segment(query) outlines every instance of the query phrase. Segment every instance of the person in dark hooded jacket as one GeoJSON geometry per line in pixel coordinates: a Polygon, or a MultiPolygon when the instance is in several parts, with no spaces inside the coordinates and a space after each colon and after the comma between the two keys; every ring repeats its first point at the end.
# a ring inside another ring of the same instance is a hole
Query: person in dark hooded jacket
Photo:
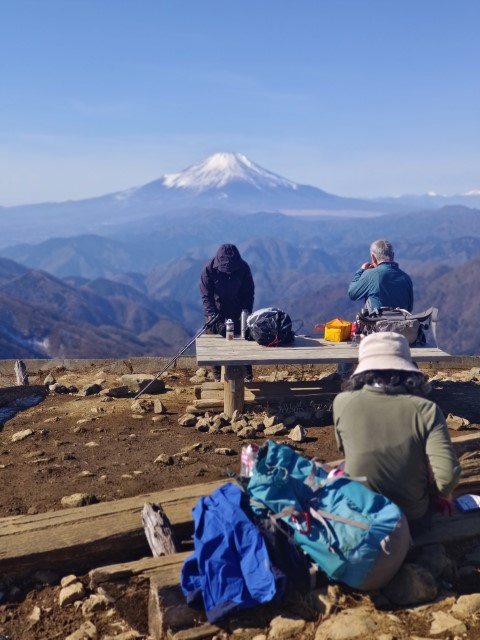
{"type": "MultiPolygon", "coordinates": [[[[254,283],[249,264],[242,259],[236,246],[232,244],[222,244],[213,259],[208,261],[202,270],[200,282],[200,289],[204,314],[207,319],[218,315],[217,321],[211,332],[225,336],[225,321],[231,318],[234,322],[234,330],[236,334],[240,333],[240,319],[242,310],[247,310],[249,314],[252,312],[254,300],[254,283]]],[[[252,379],[252,370],[251,365],[246,365],[246,382],[252,379]]],[[[213,367],[213,371],[215,380],[220,380],[221,367],[213,367]]]]}

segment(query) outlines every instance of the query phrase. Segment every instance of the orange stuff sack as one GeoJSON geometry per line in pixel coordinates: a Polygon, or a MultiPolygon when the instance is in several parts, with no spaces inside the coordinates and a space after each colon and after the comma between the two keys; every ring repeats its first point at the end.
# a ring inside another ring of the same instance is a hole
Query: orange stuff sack
{"type": "Polygon", "coordinates": [[[330,341],[339,342],[346,341],[350,338],[352,329],[352,323],[340,318],[336,318],[322,325],[315,325],[315,330],[320,330],[324,329],[324,334],[325,340],[330,341]]]}

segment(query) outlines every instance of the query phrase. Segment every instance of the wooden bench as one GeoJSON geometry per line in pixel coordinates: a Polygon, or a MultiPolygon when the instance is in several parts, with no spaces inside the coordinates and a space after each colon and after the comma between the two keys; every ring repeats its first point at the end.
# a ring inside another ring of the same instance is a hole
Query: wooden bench
{"type": "MultiPolygon", "coordinates": [[[[329,342],[321,338],[296,337],[294,344],[275,347],[263,347],[252,341],[247,341],[239,337],[229,340],[217,335],[209,335],[203,334],[196,339],[196,353],[198,366],[224,366],[224,410],[230,417],[235,410],[243,411],[245,398],[244,365],[248,364],[257,365],[295,365],[308,364],[312,365],[348,363],[355,363],[358,359],[358,346],[349,342],[329,342]]],[[[449,360],[452,356],[436,347],[411,347],[411,354],[414,362],[435,362],[449,360]]]]}

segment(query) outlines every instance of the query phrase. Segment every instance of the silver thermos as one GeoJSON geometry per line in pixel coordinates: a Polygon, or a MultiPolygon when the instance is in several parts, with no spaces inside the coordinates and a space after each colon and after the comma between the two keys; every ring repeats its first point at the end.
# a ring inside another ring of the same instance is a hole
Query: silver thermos
{"type": "Polygon", "coordinates": [[[245,339],[246,332],[247,326],[247,319],[249,315],[249,314],[248,310],[244,309],[241,314],[241,337],[245,339]]]}

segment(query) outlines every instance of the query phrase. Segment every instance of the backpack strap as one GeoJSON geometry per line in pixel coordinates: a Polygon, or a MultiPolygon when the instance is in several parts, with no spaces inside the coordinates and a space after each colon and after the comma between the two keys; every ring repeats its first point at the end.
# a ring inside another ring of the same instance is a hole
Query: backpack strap
{"type": "Polygon", "coordinates": [[[312,507],[310,507],[310,514],[316,519],[321,522],[325,527],[325,519],[329,519],[338,522],[352,526],[365,530],[370,529],[369,525],[357,521],[324,511],[320,509],[315,509],[312,507]]]}

